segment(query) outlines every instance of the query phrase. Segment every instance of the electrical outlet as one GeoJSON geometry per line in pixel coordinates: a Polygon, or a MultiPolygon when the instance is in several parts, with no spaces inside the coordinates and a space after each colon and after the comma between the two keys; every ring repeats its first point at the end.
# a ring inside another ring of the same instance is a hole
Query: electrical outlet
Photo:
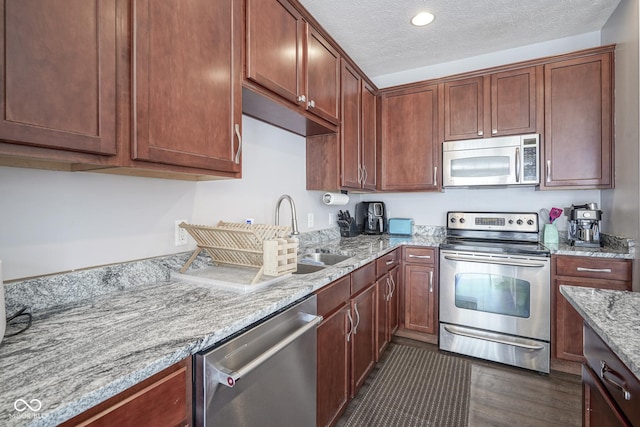
{"type": "Polygon", "coordinates": [[[313,228],[314,226],[314,214],[312,213],[308,213],[308,228],[313,228]]]}
{"type": "Polygon", "coordinates": [[[329,225],[333,225],[334,221],[333,213],[330,212],[328,215],[328,223],[329,225]]]}
{"type": "Polygon", "coordinates": [[[175,246],[183,246],[187,244],[188,243],[188,239],[187,238],[188,234],[186,229],[180,227],[179,225],[184,222],[186,223],[186,220],[175,220],[174,230],[175,242],[175,246]]]}

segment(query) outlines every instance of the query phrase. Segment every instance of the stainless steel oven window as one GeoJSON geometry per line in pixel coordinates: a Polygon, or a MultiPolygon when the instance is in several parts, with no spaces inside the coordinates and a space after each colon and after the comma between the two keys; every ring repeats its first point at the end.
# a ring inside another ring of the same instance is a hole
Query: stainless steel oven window
{"type": "Polygon", "coordinates": [[[460,273],[455,275],[455,306],[462,309],[472,310],[524,318],[529,318],[531,313],[531,282],[505,275],[480,273],[460,273]]]}

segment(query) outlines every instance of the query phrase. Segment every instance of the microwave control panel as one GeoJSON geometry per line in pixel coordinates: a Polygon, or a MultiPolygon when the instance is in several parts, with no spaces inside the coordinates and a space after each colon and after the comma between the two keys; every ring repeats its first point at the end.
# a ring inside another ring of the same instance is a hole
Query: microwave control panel
{"type": "Polygon", "coordinates": [[[522,144],[523,156],[522,154],[523,170],[522,179],[524,183],[538,183],[539,179],[538,172],[539,174],[538,162],[539,154],[537,138],[525,138],[522,144]]]}

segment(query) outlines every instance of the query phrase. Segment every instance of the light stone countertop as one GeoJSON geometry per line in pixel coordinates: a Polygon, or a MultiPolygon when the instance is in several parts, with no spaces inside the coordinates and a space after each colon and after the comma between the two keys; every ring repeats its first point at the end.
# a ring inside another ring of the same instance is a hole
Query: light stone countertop
{"type": "MultiPolygon", "coordinates": [[[[444,235],[438,228],[417,227],[418,234],[411,236],[362,236],[338,239],[332,230],[320,238],[301,241],[301,249],[321,248],[353,256],[349,259],[312,274],[294,275],[248,294],[214,289],[170,279],[170,272],[180,268],[190,253],[101,267],[5,284],[8,316],[25,304],[34,315],[33,325],[25,333],[4,339],[0,345],[0,426],[49,426],[58,424],[94,406],[190,355],[209,348],[224,339],[297,301],[329,283],[395,248],[405,244],[438,247],[444,235]],[[17,411],[14,405],[19,398],[27,402],[37,398],[43,407],[38,411],[17,411]]],[[[196,259],[194,268],[205,265],[196,259]]]]}

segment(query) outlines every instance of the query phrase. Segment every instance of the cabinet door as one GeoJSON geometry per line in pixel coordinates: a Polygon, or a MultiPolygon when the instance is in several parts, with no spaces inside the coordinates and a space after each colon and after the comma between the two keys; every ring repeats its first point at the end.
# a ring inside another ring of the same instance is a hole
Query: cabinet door
{"type": "Polygon", "coordinates": [[[584,400],[583,427],[630,427],[631,425],[617,407],[592,371],[587,366],[583,365],[582,370],[583,396],[584,400]]]}
{"type": "Polygon", "coordinates": [[[283,98],[297,104],[299,95],[303,94],[305,86],[303,70],[303,54],[304,50],[303,37],[305,24],[300,14],[285,0],[246,0],[246,51],[245,56],[246,77],[283,98]]]}
{"type": "Polygon", "coordinates": [[[612,78],[612,54],[606,53],[592,56],[547,64],[544,69],[545,99],[544,178],[541,183],[542,188],[566,187],[593,188],[613,188],[612,167],[612,78]]]}
{"type": "Polygon", "coordinates": [[[380,189],[389,191],[438,190],[437,174],[440,161],[438,135],[437,85],[428,85],[420,88],[397,92],[385,93],[381,99],[381,133],[381,142],[380,159],[378,165],[380,172],[380,189]]]}
{"type": "Polygon", "coordinates": [[[390,342],[392,336],[397,330],[399,326],[399,292],[401,284],[399,282],[400,277],[399,273],[400,269],[396,265],[389,273],[389,278],[391,282],[391,295],[389,299],[389,305],[388,312],[389,324],[388,328],[389,336],[388,338],[390,342]]]}
{"type": "Polygon", "coordinates": [[[354,320],[354,325],[353,332],[351,336],[351,397],[354,397],[357,392],[364,382],[366,378],[375,365],[376,355],[376,287],[374,282],[367,289],[351,300],[351,315],[354,320]]]}
{"type": "Polygon", "coordinates": [[[116,152],[116,0],[52,0],[46,1],[24,0],[20,1],[4,1],[2,5],[2,42],[0,46],[0,79],[3,83],[0,92],[0,139],[20,144],[82,152],[112,155],[116,152]]]}
{"type": "Polygon", "coordinates": [[[240,15],[240,2],[236,0],[217,1],[199,0],[184,2],[177,0],[135,0],[134,5],[134,85],[133,158],[150,162],[230,172],[240,172],[239,143],[241,119],[241,89],[239,45],[240,15]]]}
{"type": "Polygon", "coordinates": [[[317,426],[326,426],[334,424],[345,408],[349,399],[349,346],[346,335],[349,327],[347,314],[350,308],[347,304],[344,307],[323,320],[317,331],[317,426]]]}
{"type": "Polygon", "coordinates": [[[388,300],[390,296],[391,291],[389,275],[387,274],[378,279],[377,284],[377,335],[376,340],[377,344],[376,359],[377,361],[389,343],[389,304],[388,300]]]}
{"type": "Polygon", "coordinates": [[[484,77],[477,77],[444,83],[444,104],[445,140],[455,140],[479,138],[484,137],[484,77]]]}
{"type": "Polygon", "coordinates": [[[307,29],[306,74],[307,88],[305,92],[307,99],[307,109],[314,114],[333,123],[338,123],[340,79],[340,57],[337,51],[313,28],[307,24],[307,29]]]}
{"type": "Polygon", "coordinates": [[[531,133],[537,132],[537,124],[538,114],[542,122],[543,95],[542,74],[536,66],[522,69],[492,74],[491,79],[491,136],[498,136],[531,133]]]}
{"type": "Polygon", "coordinates": [[[435,273],[434,268],[421,265],[405,264],[404,269],[405,323],[405,328],[411,330],[431,334],[437,334],[437,320],[436,305],[437,297],[436,292],[437,286],[435,282],[435,273]]]}
{"type": "Polygon", "coordinates": [[[376,191],[376,146],[377,124],[377,97],[373,88],[363,81],[362,84],[362,107],[361,146],[362,188],[367,190],[376,191]]]}
{"type": "Polygon", "coordinates": [[[360,150],[361,124],[360,120],[361,104],[361,87],[360,76],[347,64],[343,61],[341,80],[341,113],[342,123],[340,131],[341,145],[341,185],[346,188],[353,188],[357,189],[361,188],[361,157],[360,150]]]}

